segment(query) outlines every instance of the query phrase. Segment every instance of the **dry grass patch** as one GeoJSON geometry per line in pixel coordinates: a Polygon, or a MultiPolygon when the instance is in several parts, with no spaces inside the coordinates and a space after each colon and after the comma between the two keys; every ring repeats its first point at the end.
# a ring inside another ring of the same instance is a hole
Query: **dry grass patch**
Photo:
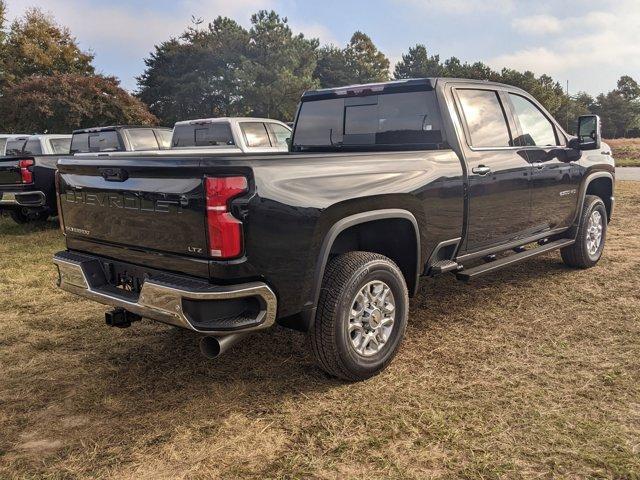
{"type": "Polygon", "coordinates": [[[640,138],[622,139],[604,140],[612,149],[612,153],[616,162],[616,166],[629,166],[640,167],[640,138]]]}
{"type": "Polygon", "coordinates": [[[413,299],[406,341],[390,368],[370,381],[349,385],[328,378],[312,364],[302,334],[278,329],[255,335],[215,362],[200,357],[194,335],[147,321],[126,330],[108,329],[103,322],[104,307],[55,290],[51,255],[64,244],[53,222],[45,227],[21,227],[0,220],[0,470],[0,478],[416,478],[639,478],[640,464],[640,183],[619,183],[617,214],[613,221],[604,258],[594,270],[578,271],[565,268],[555,252],[469,285],[457,283],[451,276],[425,281],[417,298],[413,299]]]}

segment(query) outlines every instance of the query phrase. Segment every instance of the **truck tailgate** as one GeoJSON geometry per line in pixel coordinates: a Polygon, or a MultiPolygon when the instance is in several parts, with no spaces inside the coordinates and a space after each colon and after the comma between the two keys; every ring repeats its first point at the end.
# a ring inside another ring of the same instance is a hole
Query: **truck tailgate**
{"type": "Polygon", "coordinates": [[[199,159],[172,161],[170,165],[158,159],[138,158],[129,161],[98,159],[94,161],[86,159],[80,161],[67,159],[59,163],[59,197],[65,231],[67,235],[100,242],[200,257],[207,257],[206,211],[203,182],[204,175],[199,168],[199,159]]]}
{"type": "Polygon", "coordinates": [[[0,185],[13,185],[22,183],[22,179],[18,162],[23,158],[9,157],[0,158],[0,185]]]}

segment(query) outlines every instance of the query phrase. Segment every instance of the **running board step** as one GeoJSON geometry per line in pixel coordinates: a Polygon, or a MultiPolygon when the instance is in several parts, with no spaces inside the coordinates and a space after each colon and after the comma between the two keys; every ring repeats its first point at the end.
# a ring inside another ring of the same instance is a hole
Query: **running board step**
{"type": "Polygon", "coordinates": [[[574,244],[576,239],[561,239],[549,243],[501,258],[497,260],[486,263],[473,268],[463,270],[456,273],[456,277],[460,280],[465,281],[469,281],[481,275],[493,272],[494,271],[520,262],[547,252],[565,247],[574,244]]]}
{"type": "Polygon", "coordinates": [[[431,273],[436,274],[440,274],[460,269],[461,267],[459,264],[451,260],[440,260],[432,265],[430,269],[431,273]]]}

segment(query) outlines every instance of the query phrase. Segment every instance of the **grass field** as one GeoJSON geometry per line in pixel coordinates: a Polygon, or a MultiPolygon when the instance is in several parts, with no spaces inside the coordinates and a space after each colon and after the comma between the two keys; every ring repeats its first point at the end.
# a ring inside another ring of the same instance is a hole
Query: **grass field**
{"type": "Polygon", "coordinates": [[[633,138],[629,139],[624,139],[604,140],[611,148],[616,162],[616,166],[629,166],[640,167],[640,138],[633,138]]]}
{"type": "Polygon", "coordinates": [[[548,254],[467,286],[447,277],[426,281],[412,304],[406,340],[392,365],[378,377],[364,383],[346,384],[330,379],[313,365],[302,334],[278,329],[253,336],[215,362],[200,357],[194,335],[147,321],[126,330],[108,329],[103,322],[104,307],[55,290],[51,254],[64,246],[60,233],[53,224],[41,228],[15,226],[5,218],[0,227],[0,478],[129,478],[133,479],[214,478],[416,478],[640,478],[640,183],[619,183],[617,213],[612,223],[604,257],[596,268],[583,272],[563,267],[558,253],[548,254]]]}

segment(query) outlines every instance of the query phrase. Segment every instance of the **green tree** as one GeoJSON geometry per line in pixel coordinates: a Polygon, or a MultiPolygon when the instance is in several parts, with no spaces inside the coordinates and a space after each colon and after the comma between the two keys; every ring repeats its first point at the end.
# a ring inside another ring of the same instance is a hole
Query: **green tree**
{"type": "Polygon", "coordinates": [[[243,104],[239,73],[248,53],[249,41],[249,33],[234,21],[223,17],[219,17],[201,31],[195,24],[178,39],[172,39],[160,44],[145,62],[147,67],[143,75],[138,78],[139,96],[150,108],[151,112],[168,124],[189,118],[219,116],[240,115],[248,113],[243,104]]]}
{"type": "Polygon", "coordinates": [[[344,52],[346,60],[346,64],[352,80],[350,83],[363,83],[380,82],[389,80],[389,71],[390,63],[387,57],[377,49],[370,37],[360,31],[356,31],[352,37],[344,52]]]}
{"type": "Polygon", "coordinates": [[[21,82],[12,84],[6,89],[4,97],[0,103],[0,116],[2,123],[0,131],[13,131],[67,133],[75,129],[113,124],[139,124],[152,125],[157,124],[157,119],[149,112],[144,104],[121,88],[114,77],[88,76],[73,74],[61,74],[49,76],[31,76],[21,82]]]}
{"type": "Polygon", "coordinates": [[[439,55],[430,56],[427,51],[426,46],[419,44],[414,47],[409,48],[408,53],[403,55],[401,60],[395,67],[394,74],[394,78],[399,79],[417,78],[438,77],[443,75],[443,69],[441,64],[439,55]]]}
{"type": "Polygon", "coordinates": [[[282,18],[273,11],[261,11],[251,17],[250,39],[247,57],[244,61],[239,73],[241,94],[246,109],[251,111],[253,115],[262,116],[284,120],[292,120],[300,97],[304,91],[319,86],[313,75],[316,65],[316,56],[319,43],[317,39],[306,39],[303,34],[293,35],[286,18],[282,18]]]}
{"type": "Polygon", "coordinates": [[[329,88],[355,84],[389,81],[389,71],[390,63],[386,56],[377,49],[370,37],[361,32],[356,31],[345,48],[341,49],[332,45],[321,48],[317,54],[317,64],[314,76],[323,88],[329,88]]]}
{"type": "Polygon", "coordinates": [[[58,25],[39,9],[33,7],[25,13],[24,17],[16,20],[12,23],[4,42],[2,55],[5,73],[7,81],[19,81],[31,75],[39,75],[44,76],[62,74],[72,74],[89,75],[94,74],[94,68],[92,64],[93,54],[82,51],[68,29],[58,25]]]}
{"type": "Polygon", "coordinates": [[[617,85],[617,89],[624,98],[628,101],[632,101],[637,100],[640,96],[640,86],[631,76],[624,75],[618,80],[617,85]]]}
{"type": "Polygon", "coordinates": [[[618,80],[617,88],[606,94],[600,94],[597,98],[593,112],[601,116],[602,124],[602,130],[604,138],[615,138],[624,137],[631,133],[636,133],[640,127],[640,89],[636,81],[628,76],[623,76],[618,80]]]}
{"type": "Polygon", "coordinates": [[[354,77],[348,66],[344,50],[331,45],[320,48],[318,52],[317,65],[314,72],[314,76],[323,88],[331,88],[348,85],[354,83],[354,77]]]}

